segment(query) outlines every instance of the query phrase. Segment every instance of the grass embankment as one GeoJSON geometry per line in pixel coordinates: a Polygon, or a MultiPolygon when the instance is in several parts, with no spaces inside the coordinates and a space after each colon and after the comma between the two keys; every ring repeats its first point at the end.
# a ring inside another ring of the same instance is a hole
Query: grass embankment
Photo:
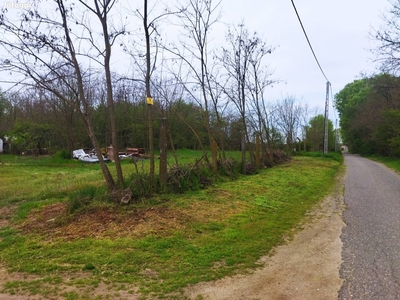
{"type": "Polygon", "coordinates": [[[384,164],[388,167],[399,172],[400,172],[400,159],[398,158],[391,157],[375,156],[367,156],[367,158],[384,164]]]}
{"type": "MultiPolygon", "coordinates": [[[[145,199],[134,205],[114,207],[105,201],[101,175],[98,165],[86,165],[79,162],[57,163],[47,159],[33,159],[0,155],[0,206],[4,216],[13,216],[9,222],[0,222],[0,263],[10,271],[37,275],[34,280],[22,279],[7,282],[3,292],[14,293],[30,293],[42,295],[48,299],[63,297],[69,299],[123,299],[122,292],[134,293],[134,287],[139,287],[144,298],[149,294],[171,298],[182,299],[182,288],[190,284],[219,278],[258,266],[257,261],[275,246],[282,243],[287,235],[304,219],[306,212],[327,195],[335,182],[334,178],[342,165],[339,157],[294,157],[289,163],[263,170],[253,176],[241,176],[237,181],[218,183],[207,189],[179,195],[166,195],[145,199]],[[89,189],[94,186],[93,193],[97,193],[99,200],[88,210],[71,217],[65,214],[63,203],[68,203],[68,195],[89,189]],[[98,296],[91,295],[90,291],[104,283],[108,285],[111,292],[98,296]],[[43,213],[48,208],[54,211],[52,215],[43,213]]],[[[123,163],[125,175],[134,170],[131,163],[123,163]]],[[[185,151],[181,154],[193,158],[197,153],[185,151]]]]}

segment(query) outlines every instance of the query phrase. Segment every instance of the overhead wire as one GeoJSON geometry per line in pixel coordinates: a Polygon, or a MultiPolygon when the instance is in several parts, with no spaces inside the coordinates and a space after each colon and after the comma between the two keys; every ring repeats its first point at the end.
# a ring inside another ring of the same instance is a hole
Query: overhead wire
{"type": "Polygon", "coordinates": [[[296,7],[294,0],[291,0],[291,2],[295,11],[297,17],[303,31],[305,37],[307,41],[315,60],[322,74],[326,80],[328,85],[329,85],[332,102],[333,110],[335,118],[335,122],[337,125],[337,120],[336,111],[334,103],[333,95],[332,90],[332,86],[321,66],[310,41],[308,37],[307,33],[301,19],[296,7]]]}
{"type": "Polygon", "coordinates": [[[307,33],[301,19],[296,7],[296,6],[293,0],[291,0],[291,2],[295,11],[297,17],[302,29],[309,46],[316,62],[322,74],[326,80],[329,84],[331,97],[332,103],[332,105],[334,109],[335,118],[337,121],[336,110],[334,104],[334,102],[332,90],[332,86],[326,75],[321,66],[310,41],[308,37],[307,33]]]}
{"type": "Polygon", "coordinates": [[[325,78],[328,83],[329,81],[322,68],[316,55],[309,39],[306,31],[304,27],[298,12],[294,2],[295,1],[291,0],[292,4],[298,19],[304,34],[309,46],[316,61],[318,65],[320,70],[325,78]]]}

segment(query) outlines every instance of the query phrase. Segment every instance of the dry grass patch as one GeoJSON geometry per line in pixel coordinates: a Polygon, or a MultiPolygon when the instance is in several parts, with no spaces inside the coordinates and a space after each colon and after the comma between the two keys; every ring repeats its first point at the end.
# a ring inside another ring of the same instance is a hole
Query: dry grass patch
{"type": "Polygon", "coordinates": [[[66,202],[51,204],[39,209],[32,210],[25,221],[18,227],[26,233],[37,233],[47,240],[59,239],[64,240],[72,240],[88,238],[103,239],[127,238],[132,237],[136,238],[154,234],[162,236],[175,232],[188,232],[192,223],[221,222],[245,210],[247,206],[242,202],[234,199],[232,194],[224,190],[214,190],[215,201],[188,201],[189,204],[184,207],[153,206],[140,208],[136,207],[100,206],[91,208],[83,213],[79,213],[69,216],[67,215],[68,207],[66,202]]]}

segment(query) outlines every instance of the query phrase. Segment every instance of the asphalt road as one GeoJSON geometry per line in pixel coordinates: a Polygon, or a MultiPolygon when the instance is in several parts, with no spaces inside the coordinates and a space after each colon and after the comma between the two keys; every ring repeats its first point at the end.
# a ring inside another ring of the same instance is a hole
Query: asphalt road
{"type": "Polygon", "coordinates": [[[383,165],[355,155],[345,154],[345,161],[347,168],[344,199],[346,207],[343,216],[346,225],[343,229],[341,238],[343,243],[342,256],[342,263],[339,275],[345,280],[338,295],[339,299],[385,300],[400,299],[400,176],[383,165]]]}

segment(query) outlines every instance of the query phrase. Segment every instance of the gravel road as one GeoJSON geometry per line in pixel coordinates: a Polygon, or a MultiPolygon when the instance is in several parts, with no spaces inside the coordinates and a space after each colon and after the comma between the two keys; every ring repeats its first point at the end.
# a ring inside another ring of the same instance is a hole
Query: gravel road
{"type": "Polygon", "coordinates": [[[345,159],[347,170],[345,181],[345,189],[344,200],[347,208],[343,214],[343,219],[346,225],[343,229],[341,238],[343,243],[342,254],[342,263],[340,271],[340,275],[344,282],[339,292],[339,299],[361,299],[365,300],[372,299],[382,299],[387,300],[400,299],[400,176],[383,165],[355,155],[346,154],[345,159]]]}

